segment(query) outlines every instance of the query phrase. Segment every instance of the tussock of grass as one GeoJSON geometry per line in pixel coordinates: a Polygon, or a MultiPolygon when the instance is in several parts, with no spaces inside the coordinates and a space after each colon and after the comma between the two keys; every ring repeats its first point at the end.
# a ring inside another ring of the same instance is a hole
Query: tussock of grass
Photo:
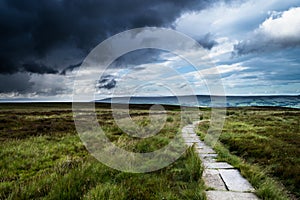
{"type": "Polygon", "coordinates": [[[168,199],[205,199],[204,188],[201,178],[202,171],[201,164],[199,159],[192,149],[189,149],[185,155],[170,166],[159,171],[145,174],[134,174],[117,171],[107,167],[90,157],[83,160],[74,159],[70,159],[54,163],[52,168],[40,169],[40,173],[27,177],[25,180],[11,181],[12,184],[1,184],[1,198],[14,199],[34,199],[38,198],[53,199],[78,199],[82,197],[85,199],[157,199],[161,198],[168,199]]]}
{"type": "MultiPolygon", "coordinates": [[[[5,119],[4,114],[8,120],[5,126],[0,127],[1,146],[0,151],[0,199],[205,199],[204,188],[201,178],[202,170],[200,160],[191,148],[181,158],[171,165],[158,171],[142,174],[135,174],[122,172],[109,168],[90,156],[77,135],[73,132],[74,126],[63,121],[72,119],[72,115],[66,107],[60,108],[43,105],[40,109],[32,109],[28,110],[21,108],[0,111],[0,118],[5,119]],[[48,130],[41,130],[36,127],[48,124],[48,120],[52,120],[48,130]],[[60,132],[57,127],[67,126],[60,132]],[[12,130],[16,131],[9,135],[12,130]],[[36,125],[30,128],[32,124],[36,125]]],[[[167,115],[174,120],[168,120],[159,134],[153,137],[145,139],[138,139],[129,137],[113,123],[110,109],[100,107],[97,111],[99,122],[105,125],[104,129],[108,136],[116,145],[126,148],[130,151],[141,152],[149,152],[155,150],[168,143],[179,130],[178,117],[173,111],[167,115]],[[104,124],[103,119],[108,122],[104,124]]],[[[132,117],[141,124],[147,125],[147,117],[148,110],[131,110],[132,117]]]]}
{"type": "Polygon", "coordinates": [[[252,164],[249,164],[245,162],[240,158],[236,156],[231,154],[222,144],[218,143],[217,143],[215,147],[215,149],[218,154],[218,160],[227,162],[234,166],[235,168],[239,169],[242,175],[247,178],[252,185],[256,190],[256,194],[262,199],[283,200],[288,200],[289,198],[287,192],[278,182],[273,179],[269,177],[267,171],[263,170],[260,166],[252,164]]]}
{"type": "MultiPolygon", "coordinates": [[[[300,153],[300,141],[299,126],[298,122],[300,118],[300,111],[279,109],[275,110],[265,109],[232,109],[227,113],[227,117],[224,129],[219,139],[221,143],[217,144],[215,148],[219,154],[219,159],[226,161],[238,168],[241,172],[257,189],[257,194],[263,199],[293,199],[299,197],[300,193],[298,185],[300,184],[300,161],[299,157],[300,153]]],[[[209,125],[208,123],[199,125],[200,138],[204,138],[207,129],[209,125]]]]}
{"type": "MultiPolygon", "coordinates": [[[[286,200],[290,199],[288,195],[286,190],[276,181],[268,176],[268,173],[259,166],[257,165],[247,163],[239,157],[234,155],[230,153],[228,149],[224,147],[224,145],[219,142],[217,142],[214,147],[214,148],[218,154],[217,161],[224,161],[229,163],[236,168],[240,170],[241,174],[248,179],[248,180],[256,190],[257,196],[262,199],[275,200],[286,200]]],[[[198,132],[199,135],[204,135],[202,132],[198,132]]]]}

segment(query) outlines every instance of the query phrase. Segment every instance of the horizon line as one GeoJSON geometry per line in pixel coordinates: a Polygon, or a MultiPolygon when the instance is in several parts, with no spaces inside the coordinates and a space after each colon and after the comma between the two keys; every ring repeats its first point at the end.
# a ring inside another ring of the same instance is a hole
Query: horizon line
{"type": "MultiPolygon", "coordinates": [[[[107,97],[96,99],[94,99],[94,101],[98,101],[115,98],[124,98],[128,97],[133,98],[158,98],[173,97],[182,96],[180,97],[187,96],[201,96],[228,97],[295,97],[300,96],[300,94],[238,94],[218,95],[213,95],[203,94],[199,94],[197,95],[188,95],[166,96],[160,95],[162,96],[123,96],[107,97]]],[[[57,103],[63,103],[82,102],[89,102],[87,101],[83,101],[63,100],[50,100],[52,99],[46,100],[30,98],[13,98],[11,99],[0,99],[0,103],[9,103],[13,102],[18,103],[33,103],[31,102],[38,103],[50,102],[57,103]]]]}

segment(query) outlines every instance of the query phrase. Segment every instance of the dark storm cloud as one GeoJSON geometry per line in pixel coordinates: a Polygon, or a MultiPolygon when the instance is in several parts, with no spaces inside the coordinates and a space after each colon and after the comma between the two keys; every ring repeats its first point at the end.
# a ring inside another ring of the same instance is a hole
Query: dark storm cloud
{"type": "Polygon", "coordinates": [[[25,93],[29,91],[27,90],[32,87],[33,83],[31,81],[30,83],[30,78],[29,74],[17,73],[9,75],[4,75],[0,74],[0,78],[1,82],[0,87],[0,93],[15,92],[21,93],[25,93]]]}
{"type": "MultiPolygon", "coordinates": [[[[121,56],[114,61],[109,67],[110,68],[133,68],[137,70],[143,69],[140,65],[148,63],[162,62],[167,60],[163,59],[162,59],[158,56],[162,53],[166,53],[166,51],[161,50],[157,49],[153,49],[147,48],[149,49],[143,49],[130,52],[121,56]]],[[[62,70],[60,74],[64,75],[68,72],[72,71],[77,68],[81,66],[82,62],[79,63],[74,65],[71,65],[62,70]]]]}
{"type": "Polygon", "coordinates": [[[213,38],[213,36],[209,33],[207,34],[203,37],[197,40],[200,45],[204,48],[209,50],[213,47],[218,44],[213,38]]]}
{"type": "Polygon", "coordinates": [[[60,74],[62,75],[66,75],[67,72],[72,71],[77,68],[81,66],[82,62],[79,63],[74,65],[71,65],[66,68],[62,70],[60,74]]]}
{"type": "Polygon", "coordinates": [[[131,28],[147,26],[169,26],[182,13],[186,11],[198,10],[208,5],[212,2],[208,0],[204,1],[192,0],[183,1],[175,0],[153,0],[149,1],[133,0],[125,0],[121,1],[113,0],[103,0],[101,1],[91,0],[12,0],[2,0],[0,4],[0,73],[14,73],[25,69],[32,73],[56,73],[57,70],[62,70],[67,66],[63,66],[54,59],[50,61],[54,65],[49,68],[47,57],[49,53],[57,50],[63,47],[78,49],[86,54],[96,45],[104,39],[111,35],[131,28]],[[34,63],[39,59],[40,66],[27,65],[27,63],[34,63]],[[45,70],[40,69],[41,65],[47,66],[45,70]]]}
{"type": "Polygon", "coordinates": [[[114,76],[110,75],[108,75],[101,77],[102,78],[98,81],[97,88],[100,89],[107,89],[109,90],[115,87],[117,83],[117,81],[116,81],[114,76]]]}
{"type": "Polygon", "coordinates": [[[158,49],[153,49],[149,48],[147,49],[143,49],[130,52],[122,56],[117,59],[112,63],[111,67],[118,68],[128,68],[133,67],[144,64],[150,63],[154,63],[166,61],[167,60],[162,58],[159,56],[163,53],[167,53],[167,51],[160,50],[158,49]]]}
{"type": "Polygon", "coordinates": [[[57,70],[53,69],[50,67],[43,65],[45,64],[40,64],[32,62],[33,63],[29,63],[23,64],[23,67],[25,71],[30,73],[45,74],[57,74],[58,72],[57,70]]]}
{"type": "Polygon", "coordinates": [[[263,35],[255,35],[252,39],[241,41],[238,44],[234,45],[234,50],[233,55],[244,55],[248,54],[257,53],[271,52],[288,48],[291,48],[300,47],[300,37],[298,38],[291,38],[273,39],[263,35]]]}

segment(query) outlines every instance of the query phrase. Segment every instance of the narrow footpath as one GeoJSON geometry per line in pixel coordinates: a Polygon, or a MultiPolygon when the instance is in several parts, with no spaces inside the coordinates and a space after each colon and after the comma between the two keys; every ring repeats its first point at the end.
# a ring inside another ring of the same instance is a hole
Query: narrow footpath
{"type": "Polygon", "coordinates": [[[203,178],[204,182],[207,187],[206,195],[208,200],[260,200],[254,193],[255,189],[251,185],[245,178],[243,178],[239,171],[229,164],[225,162],[220,162],[216,161],[217,154],[212,148],[199,139],[194,130],[198,125],[202,121],[198,121],[186,126],[182,130],[182,135],[184,139],[186,144],[189,146],[195,145],[196,150],[201,160],[204,167],[203,178]]]}

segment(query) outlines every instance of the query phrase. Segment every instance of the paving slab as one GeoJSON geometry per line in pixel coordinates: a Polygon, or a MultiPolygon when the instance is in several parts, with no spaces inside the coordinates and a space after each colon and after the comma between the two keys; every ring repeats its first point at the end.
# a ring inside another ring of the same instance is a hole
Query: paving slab
{"type": "Polygon", "coordinates": [[[241,176],[240,172],[236,169],[220,169],[219,171],[222,178],[226,185],[228,189],[228,190],[233,191],[246,192],[250,192],[254,191],[254,189],[251,185],[246,179],[241,176]]]}
{"type": "Polygon", "coordinates": [[[216,158],[218,155],[216,153],[213,153],[209,154],[199,154],[199,155],[201,159],[208,158],[208,157],[211,158],[216,158]]]}
{"type": "Polygon", "coordinates": [[[235,168],[231,165],[225,162],[203,162],[204,167],[208,169],[232,169],[235,168]]]}
{"type": "Polygon", "coordinates": [[[189,128],[194,129],[194,128],[193,124],[189,124],[185,126],[185,128],[189,128]]]}
{"type": "Polygon", "coordinates": [[[189,140],[185,140],[185,143],[197,143],[197,141],[189,140]]]}
{"type": "Polygon", "coordinates": [[[194,138],[184,138],[183,137],[184,141],[188,142],[192,141],[190,142],[198,142],[196,143],[200,142],[196,139],[194,138]]]}
{"type": "Polygon", "coordinates": [[[209,154],[216,153],[212,148],[204,147],[202,148],[196,148],[196,151],[200,154],[209,154]]]}
{"type": "MultiPolygon", "coordinates": [[[[196,137],[198,136],[192,136],[188,135],[190,136],[184,136],[184,135],[181,137],[188,139],[195,139],[200,140],[196,137]]],[[[199,140],[199,142],[200,142],[200,141],[199,140]]]]}
{"type": "Polygon", "coordinates": [[[184,143],[188,146],[193,146],[195,144],[192,142],[186,142],[184,143]]]}
{"type": "Polygon", "coordinates": [[[182,138],[190,139],[194,139],[200,142],[199,138],[198,138],[195,136],[186,136],[182,138]]]}
{"type": "Polygon", "coordinates": [[[203,157],[205,158],[200,158],[202,159],[202,163],[212,163],[219,162],[213,157],[203,157]]]}
{"type": "Polygon", "coordinates": [[[195,139],[199,140],[200,143],[200,140],[195,136],[187,136],[183,135],[182,138],[187,139],[195,139]]]}
{"type": "Polygon", "coordinates": [[[234,192],[226,191],[206,191],[207,199],[208,200],[259,200],[259,199],[255,194],[251,193],[234,192]]]}
{"type": "Polygon", "coordinates": [[[203,179],[207,187],[213,190],[206,191],[207,199],[210,200],[259,200],[259,198],[253,193],[255,190],[247,180],[241,176],[240,172],[231,165],[225,162],[217,162],[216,157],[218,156],[216,152],[209,146],[199,139],[199,137],[195,134],[194,127],[200,122],[194,122],[193,125],[188,125],[182,129],[182,137],[184,140],[186,145],[190,146],[194,146],[196,151],[202,162],[204,166],[203,179]]]}
{"type": "Polygon", "coordinates": [[[200,140],[199,145],[201,148],[212,149],[211,147],[206,145],[206,144],[201,143],[201,142],[200,140]]]}
{"type": "Polygon", "coordinates": [[[185,141],[188,142],[193,142],[198,143],[200,141],[192,138],[185,138],[185,141]]]}
{"type": "Polygon", "coordinates": [[[221,178],[218,170],[210,169],[205,169],[203,173],[203,179],[205,183],[206,186],[215,190],[221,190],[225,191],[227,190],[225,184],[221,178]]]}
{"type": "Polygon", "coordinates": [[[198,136],[194,133],[184,133],[181,135],[186,136],[196,137],[198,136]]]}
{"type": "Polygon", "coordinates": [[[196,149],[198,148],[202,148],[200,149],[205,148],[208,146],[204,144],[200,141],[197,145],[196,149]]]}
{"type": "Polygon", "coordinates": [[[185,127],[181,130],[188,133],[195,133],[194,130],[194,128],[192,127],[185,127]]]}

